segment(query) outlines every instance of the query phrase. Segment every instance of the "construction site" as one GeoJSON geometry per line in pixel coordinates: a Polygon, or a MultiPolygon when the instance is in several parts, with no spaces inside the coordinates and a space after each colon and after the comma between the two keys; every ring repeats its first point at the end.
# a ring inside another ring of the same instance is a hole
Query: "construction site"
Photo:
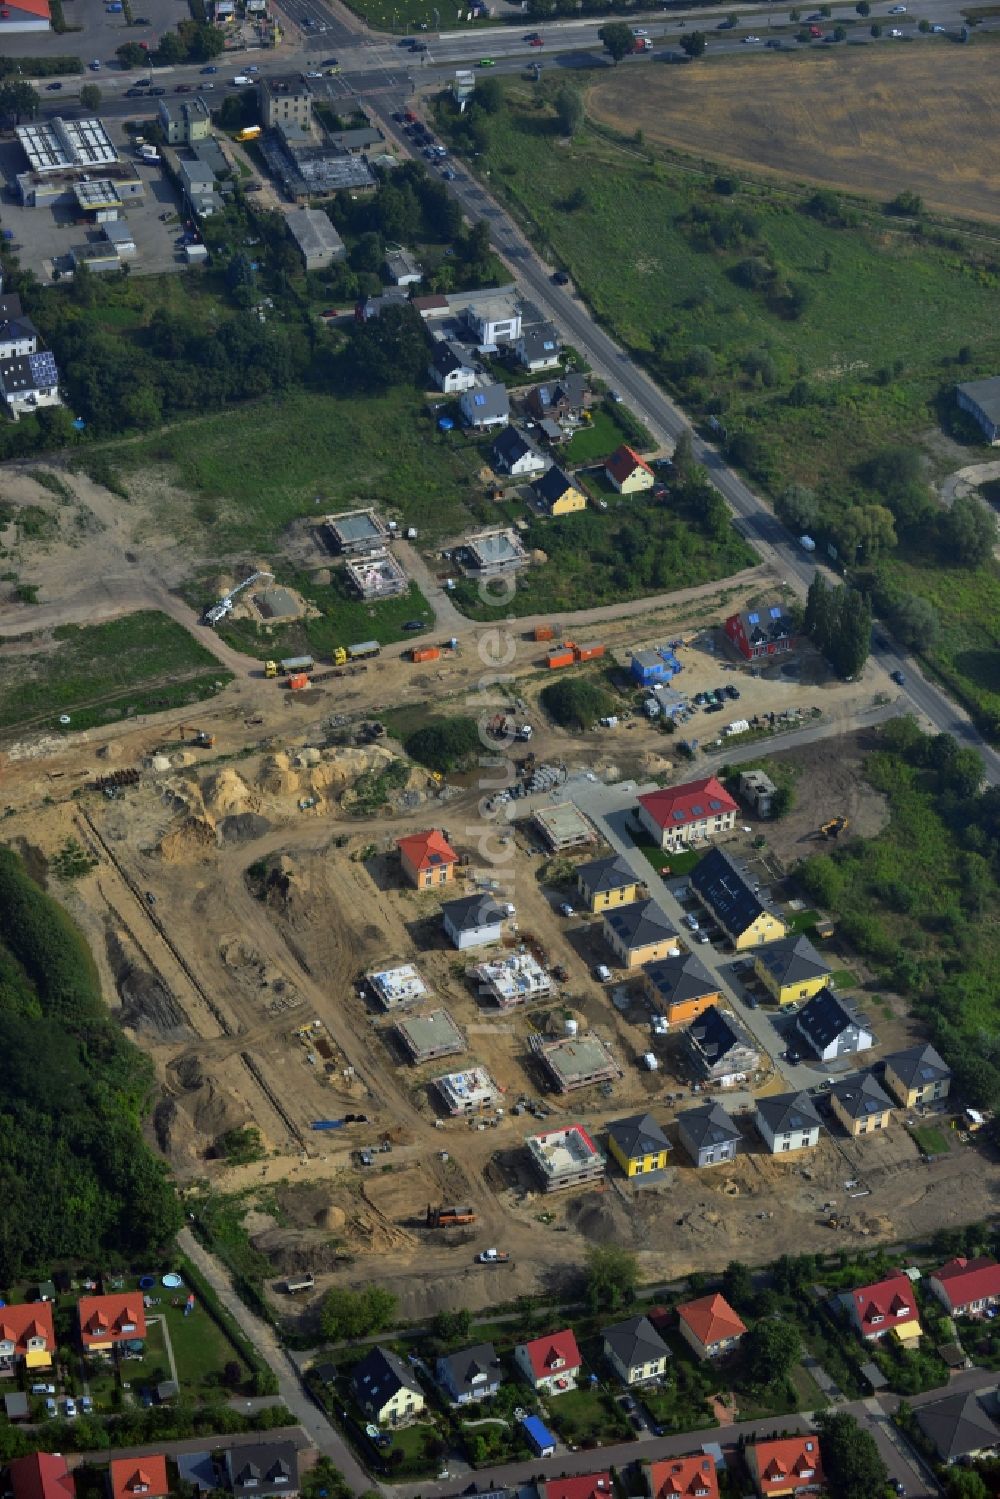
{"type": "MultiPolygon", "coordinates": [[[[714,764],[702,747],[694,772],[623,690],[617,724],[570,732],[549,720],[538,696],[551,675],[545,639],[601,640],[608,655],[555,668],[596,674],[613,691],[618,651],[674,640],[686,697],[738,682],[741,716],[808,714],[810,739],[795,729],[758,749],[795,762],[797,807],[767,830],[769,857],[789,865],[849,832],[869,836],[885,825],[885,801],[859,774],[873,718],[891,706],[891,686],[873,664],[858,683],[835,683],[806,650],[774,667],[740,663],[726,648],[721,621],[761,590],[761,576],[589,622],[519,622],[503,714],[514,727],[511,774],[527,792],[487,814],[497,772],[474,767],[445,777],[412,763],[385,723],[404,706],[413,721],[472,711],[483,673],[479,628],[450,618],[437,632],[456,646],[423,668],[394,645],[340,667],[305,670],[302,689],[224,644],[201,621],[205,606],[231,598],[228,614],[269,587],[266,575],[234,597],[221,585],[197,611],[164,586],[148,589],[120,546],[122,590],[109,607],[106,589],[73,596],[84,558],[118,546],[121,508],[89,492],[106,530],[47,561],[63,572],[73,611],[38,613],[31,650],[59,650],[58,627],[154,607],[198,635],[232,679],[208,702],[76,731],[48,718],[2,738],[5,834],[86,932],[113,1012],[154,1063],[159,1089],[148,1130],[185,1190],[244,1194],[246,1233],[274,1268],[268,1291],[287,1315],[286,1275],[312,1271],[318,1297],[333,1281],[384,1280],[399,1296],[402,1317],[497,1301],[496,1271],[474,1264],[485,1244],[509,1253],[502,1298],[550,1288],[598,1242],[630,1247],[650,1280],[828,1245],[834,1215],[846,1243],[913,1236],[990,1212],[997,1172],[978,1147],[961,1146],[929,1167],[899,1119],[882,1137],[854,1142],[827,1133],[805,1160],[767,1157],[737,1106],[747,1148],[718,1170],[696,1171],[675,1144],[664,1178],[638,1194],[604,1153],[607,1123],[648,1110],[666,1129],[696,1098],[670,1047],[649,1071],[650,1011],[639,975],[602,984],[594,967],[613,962],[597,915],[563,913],[578,864],[610,852],[595,822],[568,799],[575,787],[666,784],[714,764]],[[488,890],[494,881],[511,907],[497,945],[458,952],[441,929],[441,903],[488,890]],[[444,830],[459,859],[453,880],[433,890],[416,890],[402,878],[396,840],[431,827],[444,830]],[[224,1137],[252,1124],[260,1132],[261,1159],[234,1165],[225,1158],[224,1137]],[[57,879],[52,862],[70,841],[89,857],[73,880],[57,879]],[[582,1178],[550,1191],[538,1161],[582,1178]],[[560,1136],[533,1150],[531,1137],[560,1136]]],[[[891,995],[877,1030],[885,1047],[905,1046],[915,1033],[891,995]]],[[[342,536],[352,558],[384,542],[363,517],[342,536]]],[[[782,1091],[779,1058],[761,1055],[759,1092],[782,1091]]],[[[11,637],[26,624],[5,594],[0,626],[11,637]]],[[[759,823],[751,810],[734,846],[749,851],[759,823]]],[[[4,651],[15,663],[24,646],[12,637],[4,651]]],[[[494,690],[482,718],[499,711],[494,690]]]]}

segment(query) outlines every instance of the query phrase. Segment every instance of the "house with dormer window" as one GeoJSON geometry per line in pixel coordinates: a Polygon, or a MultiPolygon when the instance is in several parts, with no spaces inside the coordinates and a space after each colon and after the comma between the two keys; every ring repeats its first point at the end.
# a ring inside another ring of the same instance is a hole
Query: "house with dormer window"
{"type": "Polygon", "coordinates": [[[81,1342],[85,1352],[105,1352],[122,1343],[137,1340],[144,1340],[146,1336],[146,1322],[142,1294],[135,1292],[81,1298],[78,1309],[81,1342]]]}
{"type": "Polygon", "coordinates": [[[875,1341],[892,1332],[907,1346],[916,1346],[922,1333],[917,1312],[913,1285],[905,1274],[899,1273],[874,1284],[855,1289],[851,1294],[852,1319],[864,1340],[875,1341]]]}
{"type": "Polygon", "coordinates": [[[110,1499],[166,1499],[170,1492],[165,1455],[154,1455],[111,1460],[108,1472],[108,1486],[110,1499]]]}
{"type": "Polygon", "coordinates": [[[28,1304],[3,1306],[0,1310],[0,1376],[14,1375],[22,1362],[27,1370],[34,1371],[51,1367],[56,1344],[54,1330],[52,1305],[41,1302],[33,1302],[28,1304]]]}
{"type": "Polygon", "coordinates": [[[580,1372],[582,1361],[573,1330],[566,1329],[559,1332],[516,1345],[514,1352],[515,1363],[526,1380],[537,1392],[554,1395],[573,1389],[580,1372]]]}

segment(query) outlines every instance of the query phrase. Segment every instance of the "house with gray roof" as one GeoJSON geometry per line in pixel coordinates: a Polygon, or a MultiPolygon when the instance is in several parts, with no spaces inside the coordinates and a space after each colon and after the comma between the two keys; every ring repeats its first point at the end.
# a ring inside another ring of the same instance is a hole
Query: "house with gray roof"
{"type": "Polygon", "coordinates": [[[510,413],[509,397],[506,389],[503,385],[495,383],[486,386],[464,391],[460,397],[459,406],[463,421],[467,426],[477,429],[506,425],[509,421],[510,413]]]}
{"type": "Polygon", "coordinates": [[[683,952],[678,956],[666,958],[646,964],[643,977],[646,997],[652,1008],[664,1017],[668,1025],[682,1025],[694,1020],[712,1005],[719,1005],[722,997],[718,979],[711,974],[697,955],[692,952],[683,952]]]}
{"type": "Polygon", "coordinates": [[[352,1393],[363,1414],[378,1425],[398,1425],[420,1413],[426,1404],[423,1392],[409,1364],[391,1350],[376,1346],[355,1367],[350,1381],[352,1393]]]}
{"type": "Polygon", "coordinates": [[[639,1384],[661,1377],[665,1371],[671,1352],[646,1315],[638,1315],[602,1329],[603,1353],[620,1380],[627,1385],[639,1384]]]}
{"type": "Polygon", "coordinates": [[[960,1392],[919,1407],[915,1414],[920,1429],[933,1446],[940,1460],[946,1463],[968,1461],[991,1452],[1000,1442],[1000,1427],[997,1423],[998,1410],[995,1389],[991,1387],[977,1392],[960,1392]]]}
{"type": "Polygon", "coordinates": [[[771,943],[755,955],[754,968],[757,976],[779,1004],[798,1003],[811,997],[830,976],[831,970],[807,936],[794,935],[771,943]]]}
{"type": "Polygon", "coordinates": [[[585,377],[574,370],[563,375],[557,380],[533,387],[526,398],[526,408],[533,417],[540,421],[557,419],[578,414],[588,405],[588,389],[585,377]]]}
{"type": "Polygon", "coordinates": [[[480,893],[445,903],[442,907],[443,928],[457,949],[463,950],[500,941],[505,912],[488,893],[480,893]]]}
{"type": "Polygon", "coordinates": [[[894,1103],[870,1072],[850,1076],[835,1083],[829,1094],[832,1111],[849,1135],[856,1137],[884,1130],[890,1123],[894,1103]]]}
{"type": "Polygon", "coordinates": [[[490,463],[495,472],[515,477],[534,477],[543,473],[550,464],[550,460],[541,454],[519,429],[509,424],[495,437],[490,450],[490,463]]]}
{"type": "Polygon", "coordinates": [[[972,417],[982,429],[989,445],[1000,446],[1000,375],[980,380],[958,384],[956,388],[957,405],[972,417]]]}
{"type": "Polygon", "coordinates": [[[796,1033],[802,1044],[823,1062],[870,1049],[876,1041],[868,1020],[830,988],[823,988],[805,1004],[796,1017],[796,1033]]]}
{"type": "Polygon", "coordinates": [[[690,889],[738,951],[780,939],[788,934],[785,923],[761,894],[757,883],[749,878],[745,870],[723,849],[714,846],[699,862],[690,876],[690,889]]]}
{"type": "Polygon", "coordinates": [[[754,1122],[757,1130],[771,1154],[776,1155],[814,1147],[818,1144],[821,1122],[816,1108],[806,1092],[798,1091],[757,1100],[754,1122]]]}
{"type": "Polygon", "coordinates": [[[604,937],[624,967],[633,968],[662,957],[679,952],[676,930],[660,906],[652,900],[638,901],[605,912],[603,918],[604,937]]]}
{"type": "Polygon", "coordinates": [[[299,1488],[298,1457],[294,1445],[287,1441],[264,1441],[258,1444],[231,1448],[226,1451],[224,1461],[226,1484],[236,1499],[251,1499],[256,1496],[296,1495],[299,1488]]]}
{"type": "Polygon", "coordinates": [[[501,1381],[500,1366],[493,1343],[485,1343],[439,1356],[436,1365],[436,1378],[450,1404],[458,1406],[491,1398],[497,1394],[501,1381]]]}
{"type": "Polygon", "coordinates": [[[683,1034],[683,1049],[692,1072],[699,1081],[723,1087],[729,1087],[744,1081],[759,1066],[760,1054],[749,1034],[731,1013],[712,1005],[691,1023],[683,1034]]]}
{"type": "Polygon", "coordinates": [[[925,1043],[885,1056],[882,1065],[886,1087],[903,1106],[914,1107],[947,1097],[950,1089],[951,1070],[933,1046],[925,1043]]]}
{"type": "Polygon", "coordinates": [[[576,868],[577,886],[592,912],[603,911],[616,904],[629,904],[636,898],[641,882],[625,858],[617,853],[611,856],[585,862],[576,868]]]}
{"type": "Polygon", "coordinates": [[[700,1168],[735,1160],[741,1136],[739,1128],[719,1102],[712,1101],[681,1113],[677,1119],[678,1138],[695,1166],[700,1168]]]}
{"type": "Polygon", "coordinates": [[[448,394],[469,390],[475,385],[478,373],[478,366],[470,352],[464,345],[447,340],[435,342],[428,368],[428,375],[437,388],[448,394]]]}
{"type": "Polygon", "coordinates": [[[561,345],[557,331],[551,323],[540,322],[531,326],[523,327],[520,338],[516,340],[514,347],[517,359],[524,368],[533,373],[553,368],[558,365],[561,357],[561,345]]]}

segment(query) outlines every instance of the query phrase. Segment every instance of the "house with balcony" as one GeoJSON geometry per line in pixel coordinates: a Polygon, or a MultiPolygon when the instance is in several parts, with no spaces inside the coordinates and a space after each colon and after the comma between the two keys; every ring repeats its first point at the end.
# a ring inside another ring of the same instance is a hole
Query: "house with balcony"
{"type": "Polygon", "coordinates": [[[514,1359],[519,1372],[537,1393],[553,1396],[575,1388],[582,1366],[582,1360],[573,1329],[564,1329],[559,1332],[517,1344],[514,1351],[514,1359]]]}
{"type": "Polygon", "coordinates": [[[109,1352],[121,1344],[144,1340],[146,1336],[146,1320],[142,1294],[137,1292],[83,1297],[78,1304],[78,1313],[80,1336],[84,1352],[109,1352]]]}
{"type": "Polygon", "coordinates": [[[850,1293],[851,1314],[854,1325],[865,1341],[877,1341],[892,1332],[906,1347],[916,1347],[922,1334],[917,1312],[914,1287],[908,1276],[900,1272],[873,1284],[857,1288],[850,1293]]]}
{"type": "Polygon", "coordinates": [[[49,1303],[37,1301],[32,1303],[0,1306],[0,1376],[11,1376],[16,1374],[20,1366],[30,1373],[51,1368],[56,1347],[52,1307],[49,1303]]]}

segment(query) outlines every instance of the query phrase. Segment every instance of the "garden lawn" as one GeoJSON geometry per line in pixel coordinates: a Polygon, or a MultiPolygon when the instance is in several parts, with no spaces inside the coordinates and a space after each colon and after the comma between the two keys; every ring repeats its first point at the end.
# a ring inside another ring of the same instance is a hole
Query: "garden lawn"
{"type": "Polygon", "coordinates": [[[794,935],[806,934],[812,935],[815,925],[821,919],[818,911],[811,909],[805,911],[791,913],[787,918],[790,933],[794,935]]]}
{"type": "Polygon", "coordinates": [[[599,407],[593,414],[592,422],[580,428],[562,451],[562,458],[569,466],[578,466],[603,460],[610,456],[625,440],[625,433],[618,425],[609,411],[599,407]]]}
{"type": "Polygon", "coordinates": [[[232,677],[183,627],[158,611],[144,611],[93,626],[58,626],[50,651],[0,658],[0,728],[12,729],[40,722],[57,729],[60,714],[71,716],[70,731],[208,698],[232,677]]]}
{"type": "Polygon", "coordinates": [[[170,1337],[183,1397],[188,1400],[218,1394],[226,1365],[234,1362],[239,1365],[243,1382],[249,1378],[249,1372],[242,1358],[206,1309],[197,1302],[194,1311],[188,1316],[184,1315],[183,1306],[175,1308],[169,1304],[169,1293],[161,1292],[162,1300],[159,1310],[164,1315],[170,1337]]]}
{"type": "Polygon", "coordinates": [[[951,1144],[945,1131],[933,1126],[912,1126],[907,1130],[914,1142],[924,1154],[930,1156],[943,1155],[949,1153],[951,1144]]]}
{"type": "Polygon", "coordinates": [[[607,1445],[627,1437],[631,1429],[626,1416],[610,1394],[600,1389],[576,1389],[552,1397],[547,1402],[547,1422],[555,1428],[564,1443],[575,1446],[586,1444],[607,1445]]]}

